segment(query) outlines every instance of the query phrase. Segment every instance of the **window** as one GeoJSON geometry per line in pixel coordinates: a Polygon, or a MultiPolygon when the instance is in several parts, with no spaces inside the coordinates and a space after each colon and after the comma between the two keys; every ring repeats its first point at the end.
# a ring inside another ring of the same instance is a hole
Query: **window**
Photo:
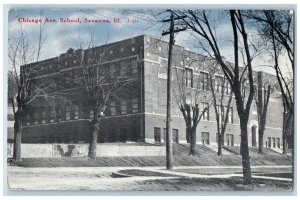
{"type": "Polygon", "coordinates": [[[26,125],[30,125],[30,114],[26,114],[26,125]]]}
{"type": "Polygon", "coordinates": [[[39,115],[38,111],[35,111],[34,114],[33,118],[34,116],[34,124],[38,124],[39,115]]]}
{"type": "Polygon", "coordinates": [[[132,46],[132,52],[136,51],[135,50],[134,46],[133,48],[132,46]]]}
{"type": "Polygon", "coordinates": [[[220,93],[221,93],[222,89],[222,85],[223,81],[222,80],[223,78],[219,76],[215,76],[215,92],[220,93]]]}
{"type": "Polygon", "coordinates": [[[110,114],[111,116],[115,116],[116,114],[116,106],[115,101],[112,101],[110,104],[110,114]]]}
{"type": "Polygon", "coordinates": [[[54,120],[55,117],[54,114],[54,110],[52,109],[50,109],[50,114],[49,112],[50,118],[50,123],[54,123],[55,118],[54,120]]]}
{"type": "Polygon", "coordinates": [[[46,111],[42,111],[42,123],[45,124],[46,122],[46,111]]]}
{"type": "Polygon", "coordinates": [[[120,51],[123,52],[124,50],[125,49],[121,47],[120,51]]]}
{"type": "Polygon", "coordinates": [[[125,100],[121,100],[121,114],[127,114],[127,102],[125,100]]]}
{"type": "Polygon", "coordinates": [[[137,113],[138,111],[138,106],[139,108],[138,103],[138,98],[134,98],[136,99],[132,99],[132,113],[137,113]]]}
{"type": "Polygon", "coordinates": [[[224,111],[223,107],[222,107],[219,105],[217,105],[217,111],[220,123],[222,121],[223,123],[224,119],[223,117],[224,115],[224,111]]]}
{"type": "Polygon", "coordinates": [[[201,132],[202,144],[205,145],[209,145],[210,144],[209,139],[209,132],[201,132]]]}
{"type": "MultiPolygon", "coordinates": [[[[219,116],[219,120],[223,122],[225,121],[227,111],[228,107],[226,106],[217,105],[217,112],[219,116]]],[[[228,116],[228,123],[233,123],[233,108],[231,107],[229,107],[228,116]]]]}
{"type": "Polygon", "coordinates": [[[110,54],[113,54],[113,51],[111,49],[110,54]]]}
{"type": "Polygon", "coordinates": [[[226,135],[225,142],[228,147],[229,146],[234,146],[234,135],[232,134],[226,134],[225,137],[226,135]]]}
{"type": "Polygon", "coordinates": [[[120,75],[121,77],[125,77],[126,75],[126,66],[125,61],[121,61],[120,64],[120,75]]]}
{"type": "Polygon", "coordinates": [[[207,90],[208,92],[209,88],[208,77],[208,73],[202,72],[200,72],[200,88],[203,90],[207,90]]]}
{"type": "Polygon", "coordinates": [[[202,119],[205,120],[209,120],[209,104],[207,103],[202,102],[201,105],[201,112],[204,111],[203,116],[202,114],[202,119]],[[203,110],[206,109],[205,111],[203,110]]]}
{"type": "Polygon", "coordinates": [[[132,40],[132,44],[136,43],[135,42],[135,39],[137,38],[133,37],[132,40]]]}
{"type": "Polygon", "coordinates": [[[224,93],[228,95],[232,94],[231,93],[231,88],[230,84],[226,78],[225,81],[225,89],[224,93]]]}
{"type": "Polygon", "coordinates": [[[94,118],[94,110],[90,110],[89,114],[89,118],[92,119],[94,118]]]}
{"type": "Polygon", "coordinates": [[[189,68],[185,68],[185,82],[187,87],[191,87],[192,89],[193,85],[193,70],[189,68]]]}
{"type": "Polygon", "coordinates": [[[273,142],[273,148],[276,148],[276,141],[275,137],[272,138],[273,142]]]}
{"type": "Polygon", "coordinates": [[[74,119],[79,119],[79,108],[80,107],[76,106],[74,108],[74,119]]]}
{"type": "Polygon", "coordinates": [[[109,67],[109,71],[111,72],[109,72],[111,77],[117,76],[116,75],[116,67],[115,63],[111,63],[109,67]]]}
{"type": "Polygon", "coordinates": [[[58,115],[58,120],[60,123],[62,114],[60,107],[57,111],[58,115]]]}
{"type": "Polygon", "coordinates": [[[161,60],[160,63],[158,74],[159,73],[167,74],[168,62],[167,60],[161,60]]]}
{"type": "Polygon", "coordinates": [[[158,127],[154,127],[154,141],[158,143],[161,143],[161,129],[158,127]]]}
{"type": "Polygon", "coordinates": [[[268,148],[271,148],[271,137],[268,137],[268,148]]]}
{"type": "Polygon", "coordinates": [[[137,65],[137,60],[136,59],[132,59],[131,62],[132,74],[136,74],[138,72],[137,65]]]}
{"type": "Polygon", "coordinates": [[[69,106],[66,106],[66,118],[65,118],[67,121],[71,119],[71,115],[70,108],[69,106]]]}
{"type": "Polygon", "coordinates": [[[280,138],[277,138],[277,148],[280,148],[280,138]]]}

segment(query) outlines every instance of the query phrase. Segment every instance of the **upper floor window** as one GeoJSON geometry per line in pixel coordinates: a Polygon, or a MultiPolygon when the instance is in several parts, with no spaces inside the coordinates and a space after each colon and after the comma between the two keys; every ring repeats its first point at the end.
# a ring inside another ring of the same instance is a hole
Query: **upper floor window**
{"type": "Polygon", "coordinates": [[[138,71],[137,64],[137,60],[136,59],[132,59],[131,62],[132,74],[136,74],[138,71]]]}
{"type": "Polygon", "coordinates": [[[231,87],[228,81],[225,77],[217,76],[215,76],[215,91],[218,93],[228,94],[227,95],[231,93],[231,87]]]}
{"type": "Polygon", "coordinates": [[[203,90],[207,90],[208,92],[209,88],[208,77],[208,73],[202,72],[200,72],[200,88],[203,90]]]}
{"type": "Polygon", "coordinates": [[[126,100],[121,100],[121,114],[127,114],[127,104],[126,100]]]}
{"type": "Polygon", "coordinates": [[[125,61],[121,61],[120,64],[120,76],[122,77],[126,76],[126,65],[125,61]]]}
{"type": "Polygon", "coordinates": [[[227,111],[227,109],[229,109],[228,112],[228,121],[226,122],[231,123],[233,123],[233,108],[231,107],[227,108],[229,107],[225,106],[217,105],[217,111],[219,118],[220,121],[224,122],[226,117],[227,111]]]}
{"type": "Polygon", "coordinates": [[[80,107],[76,106],[74,108],[74,119],[79,119],[79,108],[80,107]]]}
{"type": "Polygon", "coordinates": [[[94,110],[90,110],[89,114],[89,118],[92,119],[94,118],[94,110]]]}
{"type": "Polygon", "coordinates": [[[62,116],[62,112],[60,108],[58,108],[57,111],[57,118],[59,123],[62,119],[61,116],[62,116]]]}
{"type": "Polygon", "coordinates": [[[54,114],[54,110],[50,108],[50,114],[49,112],[50,119],[50,123],[53,123],[54,121],[55,115],[54,114]]]}
{"type": "Polygon", "coordinates": [[[185,82],[187,87],[193,87],[193,70],[189,68],[185,68],[185,82]]]}
{"type": "Polygon", "coordinates": [[[209,120],[209,104],[204,102],[202,102],[201,105],[201,112],[203,112],[202,119],[205,120],[209,120]]]}
{"type": "Polygon", "coordinates": [[[26,114],[26,125],[30,125],[30,114],[26,114]]]}
{"type": "Polygon", "coordinates": [[[112,101],[110,104],[110,115],[112,116],[116,115],[116,106],[115,101],[112,101]]]}
{"type": "Polygon", "coordinates": [[[138,106],[139,108],[138,103],[138,98],[134,98],[136,99],[132,99],[132,113],[137,113],[138,111],[138,106]]]}
{"type": "Polygon", "coordinates": [[[34,121],[33,119],[34,124],[38,124],[39,114],[38,110],[37,112],[36,110],[33,115],[34,121]]]}
{"type": "Polygon", "coordinates": [[[66,118],[65,118],[67,121],[71,119],[71,115],[70,106],[66,106],[66,118]]]}
{"type": "Polygon", "coordinates": [[[220,93],[222,90],[223,77],[219,76],[215,76],[215,91],[218,93],[220,93]]]}

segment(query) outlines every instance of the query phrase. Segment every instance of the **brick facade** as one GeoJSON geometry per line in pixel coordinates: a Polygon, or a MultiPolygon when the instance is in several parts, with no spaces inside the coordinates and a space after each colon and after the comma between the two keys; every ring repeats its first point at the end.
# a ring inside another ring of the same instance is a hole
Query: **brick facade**
{"type": "MultiPolygon", "coordinates": [[[[166,114],[166,68],[168,49],[168,43],[146,36],[140,36],[90,49],[84,50],[71,50],[57,57],[23,66],[26,70],[29,66],[34,69],[34,80],[45,81],[50,75],[54,81],[60,81],[61,75],[66,76],[72,73],[76,76],[80,55],[84,53],[101,53],[106,49],[101,62],[110,69],[115,66],[125,65],[127,76],[136,76],[137,80],[125,87],[117,94],[118,98],[111,101],[105,112],[105,117],[102,121],[99,133],[99,142],[125,142],[129,141],[136,142],[164,143],[164,133],[166,114]]],[[[28,111],[28,116],[24,122],[25,126],[22,141],[24,143],[86,143],[90,137],[88,133],[91,111],[87,107],[84,94],[78,100],[76,105],[63,105],[53,110],[43,102],[33,102],[28,111]]],[[[193,77],[207,76],[212,70],[212,61],[198,54],[186,50],[182,47],[174,45],[173,82],[174,91],[178,90],[177,86],[179,79],[175,76],[183,73],[189,68],[193,77]]],[[[269,109],[267,115],[264,145],[273,147],[274,140],[276,149],[281,146],[282,124],[282,114],[283,110],[281,100],[278,96],[279,89],[275,88],[270,98],[269,109]]],[[[201,120],[197,129],[197,143],[212,145],[216,144],[216,121],[214,109],[211,105],[207,114],[207,119],[201,120]]],[[[177,105],[175,97],[173,97],[172,114],[172,125],[174,142],[187,143],[187,138],[185,128],[185,122],[177,105]]],[[[225,136],[225,145],[239,146],[240,142],[239,117],[238,117],[233,96],[232,105],[232,120],[228,124],[225,136]]],[[[257,114],[255,102],[253,100],[248,125],[249,145],[258,145],[258,133],[257,114]]],[[[276,85],[276,77],[263,72],[253,72],[256,83],[257,93],[261,92],[260,87],[267,82],[276,85]]],[[[201,95],[210,93],[209,88],[203,82],[201,95]]],[[[196,78],[191,78],[189,84],[191,91],[196,84],[196,78]]],[[[220,69],[214,73],[218,76],[223,76],[220,69]]],[[[64,80],[63,84],[68,88],[68,84],[72,85],[64,80]]],[[[91,60],[91,65],[96,64],[97,60],[91,60]]],[[[97,54],[90,57],[97,59],[97,54]]]]}

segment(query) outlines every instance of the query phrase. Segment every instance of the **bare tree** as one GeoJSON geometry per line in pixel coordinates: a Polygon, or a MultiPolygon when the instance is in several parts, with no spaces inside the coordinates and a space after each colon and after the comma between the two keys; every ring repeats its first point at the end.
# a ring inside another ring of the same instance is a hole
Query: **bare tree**
{"type": "Polygon", "coordinates": [[[240,119],[241,141],[241,148],[243,171],[243,180],[246,185],[252,182],[249,153],[248,142],[248,130],[247,125],[249,118],[250,109],[254,94],[252,68],[252,61],[253,57],[251,55],[248,36],[244,21],[244,18],[240,10],[231,10],[225,14],[230,19],[233,36],[233,50],[234,62],[233,66],[225,61],[220,49],[221,46],[218,41],[218,37],[217,33],[214,29],[215,25],[210,22],[209,16],[209,11],[197,10],[176,10],[175,12],[177,16],[186,15],[187,17],[181,20],[183,24],[189,28],[199,37],[203,39],[208,45],[207,53],[216,60],[221,67],[225,76],[229,82],[235,96],[237,110],[240,119]],[[245,61],[246,65],[242,69],[242,71],[247,71],[247,78],[250,86],[247,98],[243,98],[242,86],[243,76],[245,73],[240,72],[241,69],[239,65],[240,59],[240,48],[243,48],[245,55],[245,61]]]}
{"type": "Polygon", "coordinates": [[[125,86],[133,82],[136,78],[127,76],[127,71],[132,69],[127,66],[123,65],[119,66],[111,66],[105,63],[105,58],[106,59],[111,50],[109,45],[103,45],[105,46],[96,47],[89,49],[85,50],[81,50],[80,61],[79,67],[72,77],[67,76],[67,78],[72,79],[73,83],[75,84],[77,89],[74,92],[73,96],[80,95],[80,97],[83,93],[86,99],[89,110],[91,114],[92,118],[90,122],[90,130],[88,130],[90,134],[89,149],[88,156],[92,159],[96,159],[96,151],[99,132],[100,125],[105,114],[104,114],[110,103],[113,98],[117,97],[119,91],[125,86]]]}
{"type": "Polygon", "coordinates": [[[293,134],[293,120],[294,110],[293,87],[293,82],[287,76],[283,69],[284,67],[291,68],[290,72],[292,77],[294,73],[294,64],[295,66],[294,57],[294,39],[295,35],[294,32],[295,28],[294,21],[294,10],[262,10],[260,11],[249,11],[245,12],[245,16],[255,21],[263,39],[269,44],[271,51],[268,51],[273,63],[273,68],[275,69],[276,75],[282,96],[283,105],[284,109],[283,132],[282,136],[283,140],[283,154],[286,154],[287,144],[287,136],[293,134]],[[287,54],[288,60],[288,66],[280,66],[280,59],[283,58],[283,60],[287,54]]]}
{"type": "Polygon", "coordinates": [[[218,155],[222,155],[222,148],[224,144],[224,136],[228,122],[232,121],[232,109],[231,105],[233,93],[227,80],[225,76],[219,76],[215,75],[215,77],[213,77],[215,73],[216,68],[212,68],[212,73],[210,73],[210,83],[212,96],[213,100],[213,104],[215,112],[217,125],[218,147],[218,155]],[[230,111],[231,113],[230,117],[229,115],[230,111]]]}
{"type": "Polygon", "coordinates": [[[12,35],[9,39],[9,60],[10,68],[8,82],[8,97],[13,109],[14,119],[14,141],[13,160],[17,162],[21,161],[21,145],[23,124],[26,113],[31,103],[39,99],[43,99],[52,106],[57,101],[61,101],[62,97],[56,93],[56,89],[51,82],[50,78],[39,81],[34,79],[35,73],[41,67],[38,62],[35,65],[27,64],[34,61],[38,61],[43,45],[44,38],[42,25],[40,25],[38,39],[38,46],[36,47],[31,43],[29,42],[27,33],[23,30],[20,24],[20,31],[12,35]]]}
{"type": "Polygon", "coordinates": [[[266,88],[266,84],[262,85],[264,86],[258,88],[256,92],[255,99],[257,110],[258,125],[259,143],[259,153],[262,154],[263,152],[263,139],[266,123],[266,117],[268,108],[269,100],[271,92],[271,87],[270,83],[266,88]]]}
{"type": "MultiPolygon", "coordinates": [[[[174,95],[177,104],[184,118],[186,125],[186,129],[187,139],[190,144],[190,155],[195,155],[196,137],[196,130],[201,120],[208,120],[208,116],[209,108],[212,105],[211,100],[209,80],[209,73],[201,73],[198,75],[194,74],[192,69],[188,68],[182,67],[183,68],[174,70],[176,78],[175,82],[173,86],[174,95]]],[[[197,58],[195,60],[191,60],[187,65],[192,67],[192,63],[197,63],[198,66],[200,62],[197,58]]]]}

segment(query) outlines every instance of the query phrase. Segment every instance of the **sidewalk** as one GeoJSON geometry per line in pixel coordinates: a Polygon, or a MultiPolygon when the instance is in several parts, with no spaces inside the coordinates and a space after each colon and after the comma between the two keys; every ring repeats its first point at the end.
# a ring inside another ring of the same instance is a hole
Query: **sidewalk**
{"type": "MultiPolygon", "coordinates": [[[[243,174],[239,174],[233,173],[227,174],[207,175],[190,173],[182,172],[178,172],[170,170],[160,169],[145,169],[148,171],[162,173],[170,175],[179,176],[189,178],[222,178],[239,177],[243,177],[243,174]]],[[[275,180],[286,181],[292,182],[292,178],[281,178],[277,177],[261,176],[252,175],[252,178],[261,179],[275,180]]],[[[253,169],[258,168],[268,168],[272,169],[277,168],[283,169],[286,168],[288,169],[292,167],[290,166],[277,166],[279,167],[273,166],[254,166],[250,167],[253,169]]],[[[238,169],[243,167],[237,166],[228,166],[224,167],[220,166],[215,166],[213,167],[208,167],[211,168],[217,168],[221,169],[225,168],[232,169],[238,169]]],[[[199,168],[205,169],[205,167],[201,166],[199,167],[176,167],[172,170],[181,169],[201,169],[199,168]]]]}

